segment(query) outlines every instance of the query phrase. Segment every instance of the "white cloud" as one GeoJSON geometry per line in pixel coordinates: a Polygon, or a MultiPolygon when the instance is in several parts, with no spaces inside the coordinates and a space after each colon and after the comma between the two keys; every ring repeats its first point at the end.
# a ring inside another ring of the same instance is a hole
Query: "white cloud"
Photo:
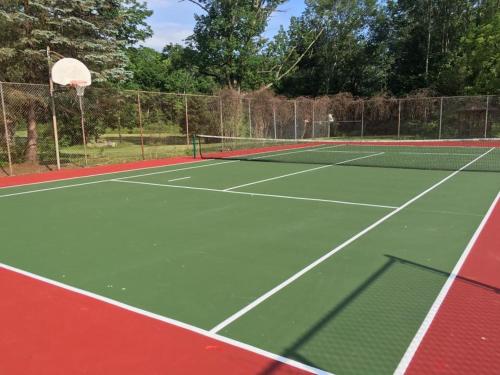
{"type": "Polygon", "coordinates": [[[193,29],[188,26],[176,23],[170,22],[161,23],[153,25],[154,35],[150,38],[146,40],[143,44],[144,45],[155,49],[161,51],[166,44],[173,43],[185,44],[184,40],[192,34],[193,29]]]}

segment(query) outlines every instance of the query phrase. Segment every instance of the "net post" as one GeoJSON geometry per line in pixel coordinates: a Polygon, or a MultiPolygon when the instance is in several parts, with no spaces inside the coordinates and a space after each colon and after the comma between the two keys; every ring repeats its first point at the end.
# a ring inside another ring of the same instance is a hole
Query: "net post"
{"type": "Polygon", "coordinates": [[[294,100],[294,135],[295,141],[297,138],[297,102],[298,101],[294,100]]]}
{"type": "Polygon", "coordinates": [[[54,90],[54,84],[52,78],[52,64],[50,47],[47,47],[47,60],[49,71],[49,93],[51,106],[53,134],[54,138],[55,151],[57,170],[61,170],[60,155],[58,134],[57,120],[55,107],[54,90]]]}
{"type": "Polygon", "coordinates": [[[486,95],[486,107],[485,120],[484,137],[485,138],[487,138],[488,120],[489,114],[489,95],[486,95]]]}
{"type": "Polygon", "coordinates": [[[4,97],[3,84],[4,83],[0,82],[0,93],[2,110],[4,127],[5,135],[5,140],[8,158],[9,170],[10,177],[11,176],[13,175],[13,170],[11,154],[10,145],[10,138],[9,134],[8,129],[6,114],[6,110],[4,97]]]}
{"type": "Polygon", "coordinates": [[[251,139],[252,137],[252,126],[251,109],[251,101],[249,97],[248,102],[248,109],[249,127],[249,135],[251,139]]]}
{"type": "Polygon", "coordinates": [[[443,106],[443,101],[444,101],[443,97],[441,97],[440,102],[440,113],[439,124],[439,128],[438,139],[441,139],[442,137],[442,124],[443,106]]]}
{"type": "Polygon", "coordinates": [[[401,99],[398,99],[398,122],[397,135],[397,139],[400,139],[401,135],[401,99]]]}
{"type": "Polygon", "coordinates": [[[141,92],[137,91],[137,100],[138,118],[140,131],[141,149],[142,159],[145,160],[144,145],[143,129],[142,118],[142,113],[141,104],[140,93],[141,92]]]}
{"type": "Polygon", "coordinates": [[[186,93],[184,91],[184,101],[185,119],[186,137],[186,141],[188,146],[190,141],[189,132],[189,125],[188,106],[188,102],[186,93]]]}
{"type": "Polygon", "coordinates": [[[275,102],[273,102],[273,120],[274,134],[274,138],[277,139],[277,132],[276,115],[276,109],[275,102]]]}

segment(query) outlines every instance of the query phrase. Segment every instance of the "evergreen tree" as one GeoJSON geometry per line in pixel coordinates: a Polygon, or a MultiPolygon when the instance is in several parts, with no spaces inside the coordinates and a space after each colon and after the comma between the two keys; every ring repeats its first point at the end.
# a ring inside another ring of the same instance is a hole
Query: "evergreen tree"
{"type": "MultiPolygon", "coordinates": [[[[3,48],[0,48],[0,80],[5,80],[35,83],[47,83],[48,73],[46,46],[64,56],[78,58],[90,68],[95,82],[116,81],[130,77],[130,73],[125,69],[127,61],[125,50],[127,46],[151,35],[151,30],[144,20],[152,13],[136,0],[82,0],[78,1],[54,0],[3,0],[0,10],[0,37],[3,42],[3,48]]],[[[26,152],[26,161],[37,162],[37,133],[33,107],[34,103],[29,100],[28,121],[28,132],[26,152]]]]}

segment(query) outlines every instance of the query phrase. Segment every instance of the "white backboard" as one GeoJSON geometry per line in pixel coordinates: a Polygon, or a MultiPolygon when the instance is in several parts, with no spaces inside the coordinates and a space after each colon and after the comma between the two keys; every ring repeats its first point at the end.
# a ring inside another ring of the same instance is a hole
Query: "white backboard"
{"type": "Polygon", "coordinates": [[[91,74],[88,68],[80,61],[76,59],[72,58],[63,58],[55,63],[52,69],[52,80],[56,83],[65,86],[69,85],[73,82],[77,82],[81,86],[89,86],[91,83],[91,74]]]}

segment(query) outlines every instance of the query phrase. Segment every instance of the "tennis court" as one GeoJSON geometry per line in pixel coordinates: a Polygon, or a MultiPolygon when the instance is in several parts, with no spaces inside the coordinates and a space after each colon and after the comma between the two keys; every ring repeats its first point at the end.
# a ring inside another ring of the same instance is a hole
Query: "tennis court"
{"type": "MultiPolygon", "coordinates": [[[[186,163],[0,188],[1,233],[2,309],[12,311],[1,328],[7,333],[0,345],[12,355],[0,367],[7,374],[23,368],[28,340],[35,346],[43,341],[19,326],[38,321],[21,301],[30,299],[29,293],[13,287],[16,277],[29,278],[155,321],[162,325],[171,325],[270,359],[254,368],[229,355],[235,373],[325,372],[344,374],[431,373],[435,372],[494,373],[500,369],[499,346],[500,287],[498,234],[486,228],[499,227],[500,145],[498,140],[445,143],[345,142],[277,143],[230,139],[199,139],[195,151],[200,158],[186,163]],[[469,292],[448,315],[439,313],[462,281],[469,292]],[[473,255],[476,268],[471,274],[461,275],[473,255]],[[445,334],[432,332],[443,320],[445,334]]],[[[46,365],[52,348],[49,344],[39,362],[46,365]]],[[[48,302],[37,296],[38,307],[56,300],[51,291],[48,302]]],[[[124,350],[120,358],[126,363],[134,354],[124,350]]],[[[197,363],[196,355],[185,352],[186,361],[197,363]]],[[[66,310],[53,320],[70,319],[66,310]]],[[[113,363],[100,364],[102,369],[113,369],[113,363]]],[[[79,323],[87,316],[79,310],[79,323]]],[[[106,341],[103,334],[94,341],[106,341]]],[[[133,329],[120,325],[116,330],[133,329]]],[[[111,317],[105,325],[114,325],[111,317]]]]}

